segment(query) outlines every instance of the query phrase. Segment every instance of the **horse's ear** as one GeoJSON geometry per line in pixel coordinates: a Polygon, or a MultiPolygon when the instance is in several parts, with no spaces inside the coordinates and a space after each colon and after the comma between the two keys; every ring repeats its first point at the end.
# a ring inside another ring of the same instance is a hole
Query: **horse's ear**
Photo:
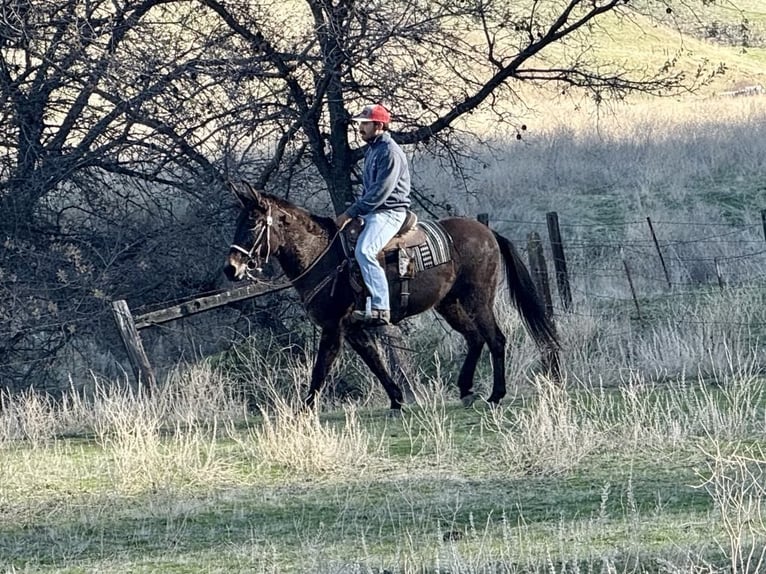
{"type": "Polygon", "coordinates": [[[241,185],[237,183],[232,181],[228,181],[226,186],[233,194],[240,206],[244,208],[246,207],[246,199],[244,196],[245,194],[241,185]]]}
{"type": "Polygon", "coordinates": [[[248,208],[255,207],[262,204],[263,199],[259,191],[255,189],[252,185],[246,182],[242,182],[242,184],[235,184],[234,182],[230,182],[229,186],[243,208],[248,208]]]}
{"type": "Polygon", "coordinates": [[[248,182],[244,182],[244,185],[247,191],[247,193],[251,201],[258,205],[263,205],[263,198],[260,192],[248,182]]]}

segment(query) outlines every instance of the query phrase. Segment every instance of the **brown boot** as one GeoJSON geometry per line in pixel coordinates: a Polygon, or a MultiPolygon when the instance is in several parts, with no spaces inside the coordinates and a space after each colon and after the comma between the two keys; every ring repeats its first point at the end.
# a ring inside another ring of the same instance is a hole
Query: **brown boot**
{"type": "Polygon", "coordinates": [[[369,315],[363,310],[354,310],[351,315],[351,319],[356,322],[364,323],[371,326],[387,325],[390,324],[390,311],[383,309],[372,309],[369,315]]]}

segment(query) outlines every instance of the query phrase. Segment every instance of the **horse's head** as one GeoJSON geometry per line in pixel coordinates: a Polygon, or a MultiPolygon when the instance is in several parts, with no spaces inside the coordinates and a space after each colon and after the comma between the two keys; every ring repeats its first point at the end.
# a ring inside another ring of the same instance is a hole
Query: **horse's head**
{"type": "Polygon", "coordinates": [[[253,273],[261,270],[262,265],[267,262],[270,256],[275,254],[279,247],[280,243],[275,217],[272,213],[273,204],[269,198],[262,195],[252,187],[246,184],[244,188],[231,186],[243,207],[237,219],[235,234],[224,267],[224,273],[229,280],[236,281],[249,277],[253,278],[253,273]]]}

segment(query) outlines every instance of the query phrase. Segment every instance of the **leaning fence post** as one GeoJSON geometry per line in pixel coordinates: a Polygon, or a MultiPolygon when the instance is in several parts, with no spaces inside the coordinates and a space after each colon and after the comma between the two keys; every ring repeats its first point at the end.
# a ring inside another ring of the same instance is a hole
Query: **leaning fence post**
{"type": "Polygon", "coordinates": [[[671,288],[671,282],[668,270],[657,239],[650,217],[646,218],[656,250],[658,254],[668,288],[671,288]]]}
{"type": "Polygon", "coordinates": [[[112,310],[122,340],[128,355],[131,366],[140,388],[142,382],[150,393],[155,390],[156,386],[155,376],[144,349],[135,323],[129,308],[125,300],[112,301],[112,310]]]}
{"type": "Polygon", "coordinates": [[[719,260],[716,256],[714,259],[714,265],[718,283],[719,289],[723,292],[725,289],[725,281],[723,277],[722,271],[719,260]]]}
{"type": "Polygon", "coordinates": [[[639,321],[642,321],[642,317],[640,308],[638,300],[629,267],[624,253],[624,249],[620,246],[620,254],[626,275],[629,285],[632,297],[637,313],[637,317],[639,321]]]}
{"type": "Polygon", "coordinates": [[[543,299],[546,316],[550,318],[553,314],[553,307],[548,278],[546,262],[544,256],[542,244],[539,234],[536,232],[531,232],[528,236],[527,248],[531,274],[538,291],[543,299]]]}
{"type": "Polygon", "coordinates": [[[556,272],[556,276],[558,291],[565,310],[571,309],[572,299],[567,268],[559,226],[558,220],[558,216],[556,212],[547,212],[546,217],[553,258],[554,267],[556,272]]]}

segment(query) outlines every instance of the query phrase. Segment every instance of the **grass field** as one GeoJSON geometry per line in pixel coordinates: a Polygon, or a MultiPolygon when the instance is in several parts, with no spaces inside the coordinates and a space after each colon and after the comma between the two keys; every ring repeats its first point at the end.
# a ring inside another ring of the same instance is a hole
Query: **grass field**
{"type": "MultiPolygon", "coordinates": [[[[253,346],[238,374],[201,364],[172,378],[151,400],[119,391],[121,382],[101,382],[92,399],[73,395],[57,406],[32,393],[5,399],[0,420],[0,569],[10,572],[231,572],[406,573],[763,572],[766,531],[761,515],[765,492],[764,328],[766,321],[761,259],[753,257],[741,271],[741,281],[721,291],[712,280],[697,286],[679,269],[670,291],[650,279],[637,281],[645,319],[637,322],[624,277],[591,277],[587,267],[573,266],[574,307],[569,314],[556,309],[568,379],[561,387],[535,375],[537,356],[515,313],[499,302],[503,328],[509,336],[508,367],[511,395],[499,409],[458,407],[453,379],[463,353],[462,343],[433,318],[418,319],[407,328],[408,345],[413,349],[420,400],[399,419],[388,419],[382,392],[355,358],[345,355],[337,373],[357,385],[361,399],[347,403],[325,399],[320,415],[301,414],[290,406],[309,375],[311,351],[286,355],[253,346]],[[267,410],[252,414],[239,393],[243,379],[267,410]]],[[[567,241],[595,239],[594,231],[618,224],[620,240],[636,239],[622,224],[648,214],[673,221],[751,224],[763,207],[763,99],[718,100],[701,103],[669,102],[667,107],[632,104],[620,115],[599,118],[600,139],[588,129],[594,118],[585,110],[570,112],[566,127],[550,120],[516,148],[496,144],[494,160],[470,183],[485,191],[467,198],[466,211],[491,201],[493,223],[515,239],[525,228],[506,219],[535,220],[553,206],[566,222],[589,223],[567,231],[567,241]]],[[[716,253],[737,255],[745,244],[762,242],[759,225],[751,225],[742,240],[715,242],[716,253]]],[[[486,393],[490,366],[483,360],[477,375],[479,390],[486,393]]],[[[694,241],[686,225],[662,228],[694,241]]]]}
{"type": "MultiPolygon", "coordinates": [[[[573,316],[570,324],[562,318],[568,379],[560,386],[534,374],[535,353],[523,337],[512,335],[512,394],[499,409],[458,407],[452,373],[460,352],[458,341],[437,332],[441,345],[425,339],[433,324],[415,337],[418,364],[417,399],[400,418],[389,418],[382,393],[351,356],[344,358],[340,373],[356,373],[366,387],[361,400],[315,414],[293,408],[310,356],[286,361],[264,356],[252,363],[264,410],[249,415],[229,373],[203,365],[179,374],[151,399],[105,385],[88,401],[73,395],[57,407],[32,394],[7,399],[0,417],[0,513],[0,568],[22,572],[158,572],[760,572],[766,529],[759,516],[766,490],[763,482],[766,417],[761,339],[723,330],[710,337],[710,353],[694,351],[694,330],[647,328],[646,336],[599,323],[584,337],[581,318],[573,316]]],[[[754,326],[766,323],[765,306],[751,304],[755,296],[749,288],[717,295],[728,308],[749,308],[743,319],[754,326]]],[[[518,318],[500,305],[506,332],[518,333],[518,318]]],[[[699,303],[699,317],[710,325],[718,307],[699,303]]],[[[484,364],[478,377],[483,391],[490,376],[484,364]]]]}
{"type": "Polygon", "coordinates": [[[693,381],[663,388],[632,386],[616,394],[552,388],[543,382],[536,397],[518,398],[497,411],[456,409],[438,392],[397,420],[389,420],[377,409],[355,409],[321,418],[282,412],[265,427],[253,420],[251,426],[214,430],[209,421],[182,424],[169,434],[136,415],[148,406],[121,399],[119,407],[133,411],[109,414],[139,419],[131,429],[111,429],[97,440],[61,439],[4,447],[2,481],[3,524],[0,536],[1,565],[18,571],[125,572],[173,571],[302,572],[689,571],[707,564],[725,567],[733,552],[748,551],[752,536],[761,545],[764,525],[751,521],[764,493],[757,479],[764,463],[758,458],[763,428],[763,382],[734,375],[725,390],[693,381]]]}
{"type": "MultiPolygon", "coordinates": [[[[568,376],[565,386],[535,376],[536,354],[522,332],[516,315],[500,303],[504,327],[512,342],[508,352],[511,395],[499,409],[459,407],[453,380],[462,344],[425,318],[410,331],[418,368],[418,401],[399,418],[388,418],[383,393],[353,357],[344,356],[338,374],[358,380],[362,399],[342,406],[324,399],[320,415],[302,413],[291,406],[308,374],[310,355],[276,359],[253,347],[244,374],[257,390],[265,411],[249,415],[232,373],[201,365],[177,375],[154,398],[139,398],[108,382],[88,401],[74,395],[56,407],[31,394],[6,400],[0,418],[0,569],[15,572],[596,572],[760,572],[766,532],[760,517],[764,496],[766,410],[762,328],[766,321],[763,289],[744,287],[721,293],[705,290],[685,301],[691,316],[678,312],[677,302],[652,299],[651,319],[641,329],[617,300],[599,311],[580,300],[573,315],[559,317],[568,376]],[[747,329],[709,327],[722,320],[749,325],[747,329]]],[[[478,387],[485,393],[491,375],[485,361],[478,373],[478,387]]]]}

